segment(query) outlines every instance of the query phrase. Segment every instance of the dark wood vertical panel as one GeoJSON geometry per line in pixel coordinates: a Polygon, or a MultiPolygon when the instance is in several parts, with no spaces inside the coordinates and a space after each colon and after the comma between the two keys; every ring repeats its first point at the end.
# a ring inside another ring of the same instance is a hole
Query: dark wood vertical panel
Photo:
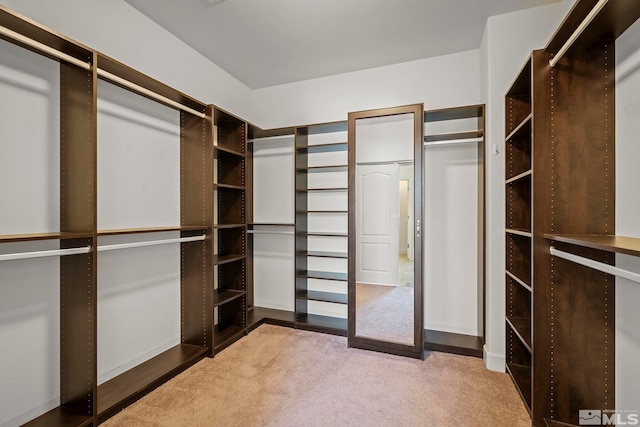
{"type": "MultiPolygon", "coordinates": [[[[253,176],[254,166],[253,151],[254,143],[247,141],[245,153],[246,153],[245,192],[246,196],[245,200],[246,216],[246,222],[253,225],[254,219],[253,176]]],[[[254,273],[253,250],[253,237],[247,234],[246,253],[247,257],[246,262],[246,274],[247,308],[254,307],[254,273]]],[[[250,128],[248,128],[246,133],[248,136],[250,128]]]]}
{"type": "Polygon", "coordinates": [[[61,331],[60,346],[60,379],[61,405],[77,413],[91,416],[95,414],[97,379],[97,353],[96,256],[97,156],[97,93],[97,77],[93,72],[80,69],[71,65],[60,63],[60,142],[61,146],[60,199],[60,232],[81,232],[94,234],[92,238],[84,239],[62,240],[60,244],[61,248],[92,246],[92,251],[87,254],[60,257],[60,327],[61,331]]]}
{"type": "Polygon", "coordinates": [[[478,232],[478,239],[477,250],[478,256],[477,267],[478,293],[481,297],[478,303],[478,324],[482,324],[482,340],[484,344],[486,337],[486,323],[485,319],[486,301],[485,267],[486,261],[486,253],[485,249],[486,235],[485,213],[486,209],[486,181],[485,177],[486,151],[486,137],[485,124],[486,120],[485,111],[485,105],[481,105],[478,120],[478,129],[483,132],[482,140],[478,145],[478,218],[477,222],[478,232]]]}
{"type": "Polygon", "coordinates": [[[414,218],[415,224],[413,224],[414,230],[414,303],[414,357],[424,358],[424,297],[423,292],[424,286],[423,263],[423,244],[424,238],[423,233],[425,220],[424,193],[425,184],[424,161],[424,104],[414,104],[407,109],[413,114],[414,126],[414,218]]]}
{"type": "MultiPolygon", "coordinates": [[[[180,142],[181,152],[181,226],[201,226],[205,229],[206,240],[202,242],[181,243],[181,341],[184,343],[208,347],[212,356],[213,342],[212,330],[213,324],[213,205],[212,201],[213,189],[213,153],[211,108],[208,108],[206,118],[202,119],[185,112],[180,112],[181,126],[181,138],[180,142]]],[[[181,236],[196,235],[203,232],[182,231],[181,236]]]]}
{"type": "Polygon", "coordinates": [[[351,347],[356,345],[356,292],[356,238],[357,228],[356,205],[356,113],[349,113],[348,118],[348,332],[348,344],[351,347]]]}
{"type": "MultiPolygon", "coordinates": [[[[534,53],[534,163],[534,344],[534,371],[533,422],[535,426],[544,426],[544,418],[578,424],[578,409],[592,408],[613,409],[615,404],[614,337],[614,280],[601,273],[551,257],[549,253],[549,242],[544,239],[544,233],[584,234],[613,234],[615,230],[615,95],[613,65],[614,45],[600,45],[588,49],[575,48],[552,69],[548,66],[549,54],[534,53]],[[599,345],[593,346],[588,340],[597,341],[599,345]]],[[[611,263],[613,256],[591,252],[586,254],[589,258],[611,263]]]]}

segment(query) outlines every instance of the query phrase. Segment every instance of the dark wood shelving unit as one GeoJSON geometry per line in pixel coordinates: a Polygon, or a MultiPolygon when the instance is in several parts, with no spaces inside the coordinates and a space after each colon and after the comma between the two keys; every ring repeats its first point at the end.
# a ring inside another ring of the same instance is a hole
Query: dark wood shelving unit
{"type": "Polygon", "coordinates": [[[613,265],[615,253],[640,254],[640,240],[615,236],[615,125],[616,85],[615,39],[640,17],[640,3],[630,0],[609,0],[562,54],[561,48],[597,4],[597,0],[578,0],[544,49],[533,52],[506,95],[506,229],[530,232],[532,237],[506,232],[507,273],[506,278],[506,303],[507,367],[531,413],[533,427],[556,425],[578,425],[579,409],[591,408],[615,410],[615,279],[608,274],[551,255],[550,246],[605,264],[613,265]]]}
{"type": "Polygon", "coordinates": [[[252,218],[249,205],[251,198],[250,192],[251,184],[249,171],[252,159],[247,138],[249,125],[243,120],[212,106],[214,118],[213,122],[215,138],[214,145],[214,162],[213,191],[215,195],[215,239],[213,260],[215,275],[213,286],[214,323],[214,353],[221,351],[246,334],[247,329],[247,300],[252,262],[248,245],[247,231],[252,218]]]}
{"type": "Polygon", "coordinates": [[[447,141],[460,140],[471,139],[484,138],[484,130],[479,130],[475,131],[453,133],[434,135],[428,135],[423,138],[426,143],[434,142],[447,141]]]}
{"type": "Polygon", "coordinates": [[[505,157],[506,235],[506,313],[505,322],[507,355],[507,369],[529,412],[531,413],[532,343],[531,337],[532,299],[532,260],[533,240],[532,217],[532,188],[533,166],[531,156],[533,149],[533,134],[532,129],[533,115],[532,104],[533,78],[532,74],[534,58],[538,58],[535,53],[529,57],[507,93],[505,100],[506,117],[505,122],[505,157]]]}
{"type": "Polygon", "coordinates": [[[296,296],[296,298],[317,301],[327,302],[341,304],[347,304],[347,294],[337,293],[333,292],[313,291],[299,291],[296,296]]]}
{"type": "Polygon", "coordinates": [[[348,252],[338,252],[318,251],[300,251],[295,254],[301,256],[313,257],[317,257],[338,258],[348,258],[348,252]]]}
{"type": "Polygon", "coordinates": [[[327,280],[338,281],[347,281],[347,273],[343,273],[320,271],[316,271],[300,270],[296,272],[296,277],[305,278],[311,278],[327,280]]]}
{"type": "Polygon", "coordinates": [[[484,338],[478,336],[459,334],[434,330],[424,329],[424,349],[428,351],[436,351],[475,357],[483,357],[484,338]]]}
{"type": "Polygon", "coordinates": [[[98,422],[104,421],[149,392],[202,359],[209,349],[205,347],[183,344],[179,344],[113,379],[106,382],[98,387],[98,393],[100,397],[98,404],[98,422]]]}
{"type": "Polygon", "coordinates": [[[237,298],[243,297],[246,293],[245,291],[224,289],[215,289],[213,297],[213,302],[214,308],[225,304],[237,298]]]}
{"type": "Polygon", "coordinates": [[[296,316],[296,328],[318,332],[342,336],[347,336],[347,319],[337,317],[311,314],[305,313],[307,314],[300,314],[296,316]]]}
{"type": "Polygon", "coordinates": [[[531,366],[520,365],[513,363],[507,363],[506,367],[507,371],[515,385],[517,390],[531,415],[531,366]]]}
{"type": "Polygon", "coordinates": [[[349,144],[342,139],[335,142],[328,142],[332,139],[342,138],[335,132],[346,132],[348,127],[346,122],[320,124],[297,128],[295,136],[295,219],[295,307],[296,327],[306,329],[342,335],[347,334],[347,319],[310,313],[310,307],[314,303],[343,305],[347,304],[347,294],[333,292],[324,285],[317,285],[323,281],[347,281],[347,272],[309,270],[309,266],[317,262],[329,262],[331,258],[344,260],[348,253],[327,251],[311,246],[317,242],[312,242],[309,238],[325,237],[332,239],[345,239],[344,246],[346,251],[348,233],[330,230],[309,230],[310,219],[322,215],[348,215],[348,206],[338,210],[333,206],[322,209],[309,209],[310,201],[319,194],[334,193],[348,193],[348,184],[346,175],[343,187],[336,187],[333,182],[329,188],[318,184],[318,179],[313,186],[309,185],[311,179],[322,177],[324,173],[348,171],[346,155],[343,164],[336,164],[334,160],[329,161],[325,158],[315,156],[319,154],[335,152],[347,154],[349,144]],[[316,279],[315,286],[324,286],[324,288],[310,288],[309,280],[316,279]],[[322,141],[314,141],[314,135],[321,135],[322,141]],[[313,159],[321,159],[321,162],[313,159]]]}
{"type": "Polygon", "coordinates": [[[292,311],[281,310],[254,306],[248,309],[247,318],[247,327],[249,332],[250,332],[263,324],[271,324],[280,326],[291,327],[291,328],[295,327],[295,313],[292,311]]]}
{"type": "MultiPolygon", "coordinates": [[[[71,57],[74,60],[60,59],[60,232],[0,236],[0,243],[46,240],[59,240],[61,249],[89,246],[93,249],[87,254],[60,256],[60,406],[26,423],[32,426],[94,426],[207,355],[212,355],[212,292],[209,283],[212,279],[211,246],[212,216],[211,192],[203,191],[210,183],[213,153],[210,134],[211,111],[208,106],[117,61],[20,16],[0,5],[0,25],[71,57]],[[97,225],[97,118],[98,78],[175,109],[180,116],[180,224],[171,226],[129,229],[98,230],[97,225]],[[180,344],[146,361],[98,386],[97,312],[98,308],[98,241],[99,237],[154,233],[178,232],[182,238],[205,234],[205,241],[187,242],[180,245],[181,291],[180,344]]],[[[20,46],[55,60],[56,55],[21,42],[15,42],[20,46]]]]}

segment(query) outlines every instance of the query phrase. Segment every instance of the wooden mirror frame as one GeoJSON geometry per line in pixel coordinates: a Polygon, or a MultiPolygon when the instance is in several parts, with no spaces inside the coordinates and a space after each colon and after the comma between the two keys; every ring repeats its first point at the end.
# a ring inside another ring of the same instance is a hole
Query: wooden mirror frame
{"type": "Polygon", "coordinates": [[[413,104],[399,107],[352,112],[348,116],[348,179],[349,183],[348,198],[348,311],[348,343],[349,347],[369,350],[422,359],[424,354],[424,326],[422,252],[422,234],[418,229],[418,224],[423,224],[424,209],[423,204],[423,191],[424,185],[423,178],[424,110],[423,104],[413,104]],[[413,345],[397,343],[359,336],[356,336],[356,184],[356,120],[370,118],[398,115],[412,113],[414,118],[414,230],[414,307],[414,336],[413,345]]]}

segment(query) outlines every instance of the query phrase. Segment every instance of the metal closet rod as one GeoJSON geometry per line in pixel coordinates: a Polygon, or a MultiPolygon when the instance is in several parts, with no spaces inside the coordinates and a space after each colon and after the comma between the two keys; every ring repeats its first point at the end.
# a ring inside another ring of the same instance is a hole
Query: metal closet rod
{"type": "Polygon", "coordinates": [[[76,248],[62,249],[39,251],[25,252],[4,254],[0,255],[0,261],[5,261],[25,259],[39,258],[70,255],[90,253],[92,249],[90,245],[86,247],[76,248]]]}
{"type": "Polygon", "coordinates": [[[169,239],[153,240],[149,241],[128,243],[99,246],[98,246],[96,251],[101,252],[115,250],[144,247],[187,242],[202,241],[206,239],[205,234],[200,236],[186,237],[169,239]]]}
{"type": "Polygon", "coordinates": [[[471,138],[469,139],[461,139],[442,141],[430,142],[426,142],[424,143],[424,147],[436,146],[447,145],[454,145],[468,143],[476,143],[481,142],[484,140],[481,138],[471,138]]]}
{"type": "Polygon", "coordinates": [[[604,7],[608,2],[608,0],[600,0],[594,7],[581,23],[558,51],[549,62],[553,68],[557,63],[573,44],[580,36],[597,15],[604,7]]]}
{"type": "Polygon", "coordinates": [[[603,263],[587,258],[559,250],[552,246],[550,250],[551,255],[568,260],[581,265],[606,273],[624,278],[636,282],[640,283],[640,274],[614,266],[603,263]]]}
{"type": "MultiPolygon", "coordinates": [[[[92,67],[90,63],[81,60],[37,41],[23,35],[0,25],[0,34],[10,38],[33,48],[54,57],[77,66],[83,69],[90,71],[92,67]]],[[[193,109],[170,99],[164,96],[103,70],[98,68],[97,71],[98,75],[119,84],[164,103],[202,118],[207,116],[203,113],[193,109]]]]}
{"type": "Polygon", "coordinates": [[[292,231],[288,231],[268,230],[248,230],[247,232],[250,234],[280,234],[291,235],[296,234],[292,231]]]}

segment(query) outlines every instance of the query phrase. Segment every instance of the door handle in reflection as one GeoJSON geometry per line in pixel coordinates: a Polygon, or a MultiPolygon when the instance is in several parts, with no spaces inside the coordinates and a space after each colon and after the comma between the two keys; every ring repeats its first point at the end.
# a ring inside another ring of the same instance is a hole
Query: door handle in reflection
{"type": "Polygon", "coordinates": [[[416,227],[416,237],[420,238],[420,220],[417,220],[416,227]]]}

